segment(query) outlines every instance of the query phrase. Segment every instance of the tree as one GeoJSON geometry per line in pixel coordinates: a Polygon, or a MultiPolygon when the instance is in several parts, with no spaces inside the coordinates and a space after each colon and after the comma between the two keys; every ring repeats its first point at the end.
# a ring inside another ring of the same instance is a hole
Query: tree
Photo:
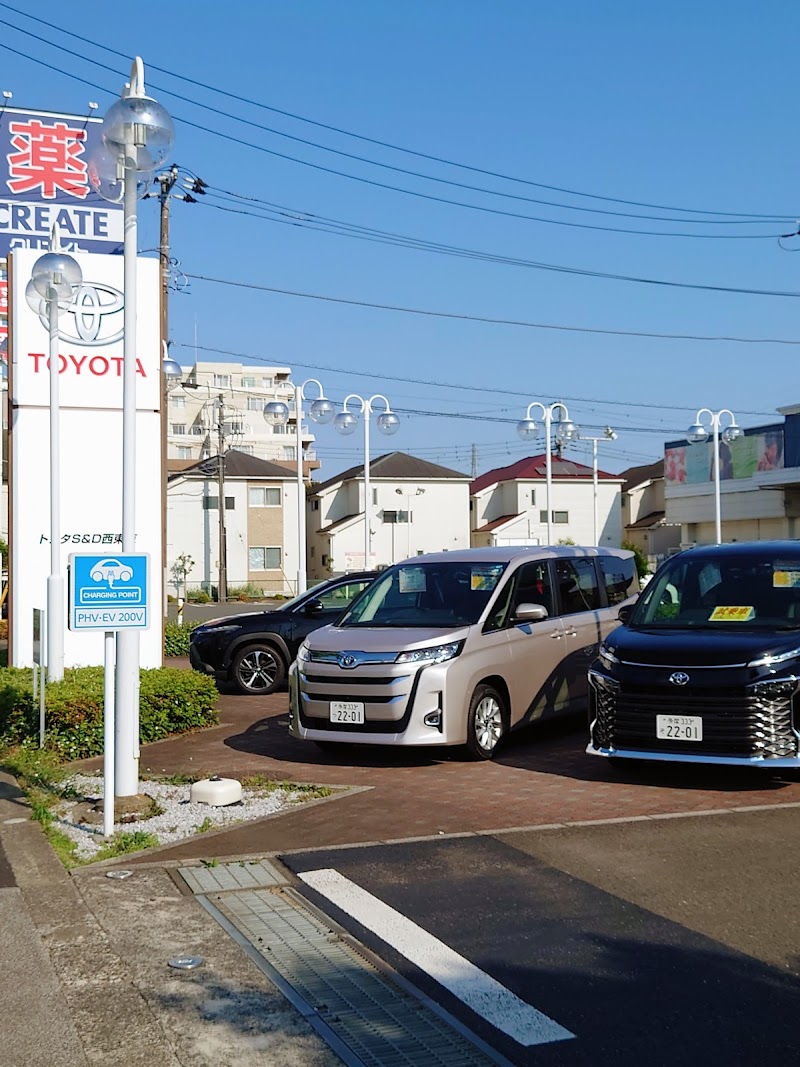
{"type": "Polygon", "coordinates": [[[171,568],[175,582],[178,595],[180,595],[180,587],[183,583],[183,588],[184,598],[186,598],[187,592],[186,587],[188,575],[194,567],[195,561],[190,555],[183,553],[177,557],[171,568]]]}
{"type": "Polygon", "coordinates": [[[645,554],[640,548],[629,541],[623,541],[621,547],[626,550],[632,551],[634,555],[638,575],[639,579],[650,573],[649,563],[645,554]]]}

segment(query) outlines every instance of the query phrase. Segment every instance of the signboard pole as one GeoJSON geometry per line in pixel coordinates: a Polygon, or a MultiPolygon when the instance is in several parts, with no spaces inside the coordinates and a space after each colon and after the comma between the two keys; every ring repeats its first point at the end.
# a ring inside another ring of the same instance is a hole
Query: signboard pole
{"type": "Polygon", "coordinates": [[[39,748],[43,750],[45,742],[45,708],[46,688],[47,666],[49,662],[49,649],[47,643],[47,611],[40,611],[39,647],[39,748]]]}
{"type": "Polygon", "coordinates": [[[103,816],[103,833],[107,839],[113,837],[114,817],[115,734],[115,631],[107,631],[104,635],[104,793],[103,816]]]}

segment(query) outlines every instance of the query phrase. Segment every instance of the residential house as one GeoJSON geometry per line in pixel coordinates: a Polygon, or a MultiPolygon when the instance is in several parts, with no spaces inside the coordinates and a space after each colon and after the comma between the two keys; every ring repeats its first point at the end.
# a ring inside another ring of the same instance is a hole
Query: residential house
{"type": "MultiPolygon", "coordinates": [[[[292,594],[296,591],[298,566],[297,483],[291,471],[277,464],[232,450],[223,456],[227,582],[229,590],[248,588],[250,592],[292,594]]],[[[186,578],[188,589],[202,589],[210,593],[216,588],[219,574],[219,522],[218,455],[169,474],[167,492],[167,591],[176,597],[184,592],[181,574],[180,557],[190,556],[194,564],[186,578]]]]}
{"type": "MultiPolygon", "coordinates": [[[[497,545],[534,545],[547,543],[548,507],[552,514],[553,541],[590,545],[595,544],[594,525],[595,486],[592,468],[572,460],[552,456],[552,501],[547,501],[546,456],[542,454],[522,459],[506,467],[495,469],[477,477],[470,486],[471,542],[473,547],[497,545]]],[[[623,478],[598,470],[596,489],[598,524],[597,542],[601,545],[619,547],[622,537],[621,506],[620,501],[623,478]]]]}
{"type": "MultiPolygon", "coordinates": [[[[381,567],[420,553],[461,549],[469,546],[469,479],[466,475],[401,452],[393,452],[371,460],[369,514],[372,533],[372,555],[370,566],[381,567]]],[[[310,485],[307,502],[308,577],[309,581],[364,568],[364,469],[362,465],[353,467],[322,483],[310,485]]]]}
{"type": "Polygon", "coordinates": [[[681,537],[681,526],[666,520],[664,462],[662,458],[650,464],[635,466],[621,472],[620,477],[625,479],[622,488],[622,516],[624,539],[642,551],[648,558],[652,569],[668,555],[679,548],[681,537]]]}

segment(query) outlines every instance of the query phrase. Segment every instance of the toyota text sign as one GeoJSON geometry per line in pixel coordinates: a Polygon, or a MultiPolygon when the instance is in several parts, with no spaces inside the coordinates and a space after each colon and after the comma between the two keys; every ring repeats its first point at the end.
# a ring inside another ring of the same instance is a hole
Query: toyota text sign
{"type": "Polygon", "coordinates": [[[0,257],[15,248],[47,249],[52,225],[58,224],[63,247],[68,251],[111,252],[119,248],[123,240],[123,217],[121,205],[105,202],[93,189],[89,179],[89,165],[93,154],[102,144],[102,122],[98,119],[4,107],[0,124],[0,257]]]}
{"type": "Polygon", "coordinates": [[[148,625],[148,556],[144,554],[120,554],[113,556],[74,554],[70,556],[70,584],[69,625],[71,630],[95,630],[110,631],[124,629],[145,629],[148,625]]]}

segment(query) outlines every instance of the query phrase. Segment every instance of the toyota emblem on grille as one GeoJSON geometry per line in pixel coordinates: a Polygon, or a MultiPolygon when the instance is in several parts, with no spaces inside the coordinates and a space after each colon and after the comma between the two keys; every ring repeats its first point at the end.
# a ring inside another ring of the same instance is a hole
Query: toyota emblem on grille
{"type": "Polygon", "coordinates": [[[357,662],[356,656],[350,653],[339,655],[338,660],[338,665],[343,668],[351,668],[355,666],[357,662]]]}
{"type": "Polygon", "coordinates": [[[669,682],[675,685],[682,686],[686,685],[690,681],[690,677],[687,673],[680,671],[671,674],[669,678],[669,682]]]}

